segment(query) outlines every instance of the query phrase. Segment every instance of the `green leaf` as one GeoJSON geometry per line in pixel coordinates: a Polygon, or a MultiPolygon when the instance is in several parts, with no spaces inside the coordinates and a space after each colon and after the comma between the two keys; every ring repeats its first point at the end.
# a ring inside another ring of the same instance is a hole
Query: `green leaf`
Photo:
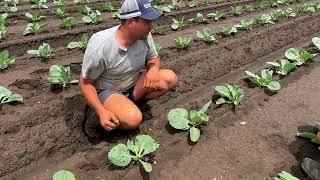
{"type": "Polygon", "coordinates": [[[319,37],[315,37],[311,39],[313,40],[312,41],[314,45],[318,48],[319,51],[320,49],[320,38],[319,37]]]}
{"type": "Polygon", "coordinates": [[[89,16],[86,16],[82,17],[82,20],[87,23],[91,23],[92,21],[92,20],[89,16]]]}
{"type": "Polygon", "coordinates": [[[193,142],[197,142],[199,140],[200,136],[200,130],[199,129],[195,127],[191,127],[190,130],[190,140],[193,142]]]}
{"type": "Polygon", "coordinates": [[[150,163],[140,160],[139,161],[142,165],[146,172],[148,172],[148,173],[152,171],[152,165],[150,163]]]}
{"type": "Polygon", "coordinates": [[[200,110],[201,112],[206,113],[208,110],[212,103],[212,101],[210,101],[206,103],[200,110]]]}
{"type": "Polygon", "coordinates": [[[129,150],[126,145],[122,144],[118,144],[111,149],[108,154],[108,158],[113,164],[118,166],[123,167],[128,166],[131,161],[131,156],[129,150]]]}
{"type": "Polygon", "coordinates": [[[288,59],[292,60],[296,60],[300,58],[300,53],[298,49],[293,48],[289,48],[285,53],[285,57],[288,59]]]}
{"type": "Polygon", "coordinates": [[[275,81],[270,81],[272,82],[269,82],[267,86],[270,90],[275,91],[279,91],[277,90],[281,89],[281,86],[279,82],[275,81]]]}
{"type": "Polygon", "coordinates": [[[201,118],[196,110],[191,110],[189,114],[190,114],[190,118],[191,122],[196,123],[197,123],[201,122],[201,118]]]}
{"type": "Polygon", "coordinates": [[[245,71],[246,75],[247,75],[253,78],[261,78],[259,76],[255,74],[250,72],[251,71],[245,71]]]}
{"type": "Polygon", "coordinates": [[[38,50],[28,50],[27,53],[33,55],[37,55],[38,54],[38,50]]]}
{"type": "Polygon", "coordinates": [[[78,48],[82,47],[81,46],[79,42],[70,42],[67,46],[68,49],[72,49],[80,47],[78,48]]]}
{"type": "Polygon", "coordinates": [[[188,117],[189,117],[188,111],[185,109],[179,108],[175,108],[177,109],[171,109],[168,114],[168,119],[169,123],[173,128],[183,130],[188,130],[190,128],[189,123],[188,117]]]}
{"type": "Polygon", "coordinates": [[[79,83],[79,80],[73,80],[68,83],[72,84],[76,84],[79,83]]]}
{"type": "Polygon", "coordinates": [[[76,179],[73,173],[69,171],[65,170],[61,170],[57,172],[53,175],[53,180],[76,180],[76,179]]]}
{"type": "Polygon", "coordinates": [[[135,143],[139,145],[141,149],[142,146],[143,148],[143,152],[141,156],[143,156],[151,153],[155,151],[159,146],[159,145],[151,136],[147,135],[137,135],[135,139],[135,143]]]}
{"type": "Polygon", "coordinates": [[[224,86],[216,86],[215,89],[218,94],[222,97],[225,97],[229,99],[233,99],[232,98],[231,94],[228,88],[224,86]]]}
{"type": "Polygon", "coordinates": [[[0,86],[0,102],[2,98],[7,97],[8,97],[12,94],[10,90],[4,87],[0,86]]]}
{"type": "Polygon", "coordinates": [[[22,102],[23,101],[23,97],[21,95],[17,94],[13,94],[8,98],[7,102],[22,102]]]}
{"type": "Polygon", "coordinates": [[[310,139],[316,139],[317,137],[318,136],[314,133],[307,132],[303,132],[301,133],[297,133],[297,136],[300,137],[308,139],[312,140],[310,139]]]}
{"type": "Polygon", "coordinates": [[[266,63],[276,67],[280,67],[280,64],[276,62],[266,62],[266,63]]]}
{"type": "Polygon", "coordinates": [[[217,105],[219,105],[227,103],[227,101],[223,98],[219,98],[216,102],[217,105]]]}

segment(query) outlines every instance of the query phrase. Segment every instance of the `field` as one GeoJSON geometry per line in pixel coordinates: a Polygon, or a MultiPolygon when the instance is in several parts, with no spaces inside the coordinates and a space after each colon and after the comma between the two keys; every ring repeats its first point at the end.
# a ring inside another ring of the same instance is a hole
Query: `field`
{"type": "MultiPolygon", "coordinates": [[[[271,179],[284,169],[300,179],[308,179],[299,167],[303,158],[307,157],[320,160],[319,151],[316,145],[304,139],[296,138],[297,131],[315,131],[314,123],[320,118],[320,55],[316,56],[291,72],[286,76],[279,76],[274,72],[273,78],[281,83],[281,89],[276,92],[253,86],[249,83],[245,71],[257,72],[271,66],[265,63],[285,58],[285,52],[290,48],[310,51],[315,54],[320,52],[312,44],[312,38],[320,36],[320,2],[308,0],[285,1],[272,6],[267,1],[237,0],[204,3],[196,0],[197,7],[190,7],[183,1],[177,10],[172,10],[154,22],[154,26],[162,30],[161,34],[153,33],[154,41],[164,49],[165,53],[161,55],[161,67],[171,69],[177,73],[179,81],[175,90],[143,106],[143,122],[138,131],[117,131],[98,139],[90,139],[84,133],[82,126],[85,119],[84,111],[86,102],[77,84],[61,89],[52,88],[47,79],[51,65],[65,65],[70,66],[73,79],[79,79],[84,52],[80,49],[68,49],[67,44],[72,41],[79,41],[83,33],[93,33],[117,25],[120,21],[112,17],[114,12],[102,12],[102,21],[97,24],[87,24],[80,19],[84,16],[78,9],[86,5],[92,9],[99,9],[103,1],[76,4],[72,1],[67,1],[65,6],[70,16],[74,17],[75,24],[72,29],[61,29],[60,20],[54,12],[59,6],[50,1],[45,4],[49,7],[38,10],[47,17],[39,22],[47,25],[43,30],[34,35],[23,36],[27,23],[25,13],[34,10],[29,0],[20,0],[17,12],[9,12],[6,25],[6,37],[0,40],[0,50],[8,50],[16,62],[0,72],[0,85],[23,97],[23,102],[0,105],[0,180],[50,180],[56,171],[65,169],[74,173],[77,180],[154,179],[178,180],[185,179],[233,180],[237,179],[252,180],[271,179]],[[235,84],[243,88],[245,95],[239,106],[234,106],[226,104],[209,110],[209,122],[201,128],[201,137],[197,143],[190,142],[187,131],[177,131],[169,125],[167,116],[169,111],[174,108],[198,109],[214,98],[213,86],[235,84]],[[149,134],[161,145],[154,154],[153,169],[151,173],[147,173],[137,164],[132,164],[126,168],[120,168],[111,164],[107,157],[109,150],[119,143],[123,143],[139,134],[149,134]],[[255,20],[276,9],[287,10],[288,8],[301,10],[295,12],[295,16],[283,15],[273,23],[259,24],[255,20]],[[238,29],[237,33],[225,36],[220,33],[220,26],[230,27],[245,19],[254,19],[252,30],[245,31],[238,29]],[[44,41],[54,49],[54,55],[47,60],[27,54],[28,50],[38,48],[44,41]],[[211,20],[206,23],[187,22],[189,18],[195,18],[198,12],[206,15],[218,11],[225,11],[225,17],[218,20],[211,20]],[[197,37],[197,32],[209,27],[215,34],[216,42],[208,44],[197,37]],[[181,50],[177,48],[174,39],[185,36],[193,38],[188,48],[181,50]],[[180,20],[185,19],[185,26],[178,30],[171,30],[172,19],[180,20]],[[238,15],[231,13],[231,7],[242,6],[244,11],[238,15]],[[255,8],[250,12],[245,8],[250,4],[255,8]],[[315,11],[310,10],[311,5],[315,11]]],[[[122,1],[110,0],[116,10],[120,7],[122,1]]],[[[0,2],[0,7],[4,7],[4,2],[0,2]]],[[[165,4],[172,3],[166,0],[165,4]]]]}

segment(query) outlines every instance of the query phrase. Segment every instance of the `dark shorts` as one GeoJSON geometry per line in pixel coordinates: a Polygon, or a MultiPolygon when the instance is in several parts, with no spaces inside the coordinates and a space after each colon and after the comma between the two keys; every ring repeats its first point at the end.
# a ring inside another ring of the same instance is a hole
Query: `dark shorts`
{"type": "Polygon", "coordinates": [[[109,89],[103,90],[98,90],[98,96],[102,104],[103,103],[107,100],[107,98],[113,94],[121,94],[127,97],[132,101],[134,102],[133,98],[133,94],[134,86],[126,90],[113,90],[109,89]]]}

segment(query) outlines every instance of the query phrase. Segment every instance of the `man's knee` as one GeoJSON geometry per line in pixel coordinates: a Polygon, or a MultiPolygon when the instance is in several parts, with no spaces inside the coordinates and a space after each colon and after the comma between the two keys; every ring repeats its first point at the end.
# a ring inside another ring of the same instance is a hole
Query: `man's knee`
{"type": "Polygon", "coordinates": [[[127,119],[126,119],[122,122],[121,127],[124,129],[134,129],[138,128],[142,121],[142,114],[140,110],[130,110],[126,112],[127,115],[127,119]]]}
{"type": "Polygon", "coordinates": [[[175,72],[169,69],[166,69],[165,71],[166,81],[168,86],[168,90],[172,89],[176,86],[178,79],[178,78],[175,72]]]}

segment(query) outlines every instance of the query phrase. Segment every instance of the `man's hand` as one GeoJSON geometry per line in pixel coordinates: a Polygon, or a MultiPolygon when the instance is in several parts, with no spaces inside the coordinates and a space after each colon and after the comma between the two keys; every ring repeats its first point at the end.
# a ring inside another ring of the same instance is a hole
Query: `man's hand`
{"type": "Polygon", "coordinates": [[[160,77],[159,70],[156,68],[150,68],[147,72],[145,78],[143,87],[146,88],[154,90],[160,90],[159,81],[160,83],[160,77]]]}
{"type": "Polygon", "coordinates": [[[108,131],[110,131],[118,127],[120,123],[118,119],[113,112],[112,112],[108,110],[103,108],[103,109],[100,110],[96,113],[99,115],[101,126],[108,131]]]}

